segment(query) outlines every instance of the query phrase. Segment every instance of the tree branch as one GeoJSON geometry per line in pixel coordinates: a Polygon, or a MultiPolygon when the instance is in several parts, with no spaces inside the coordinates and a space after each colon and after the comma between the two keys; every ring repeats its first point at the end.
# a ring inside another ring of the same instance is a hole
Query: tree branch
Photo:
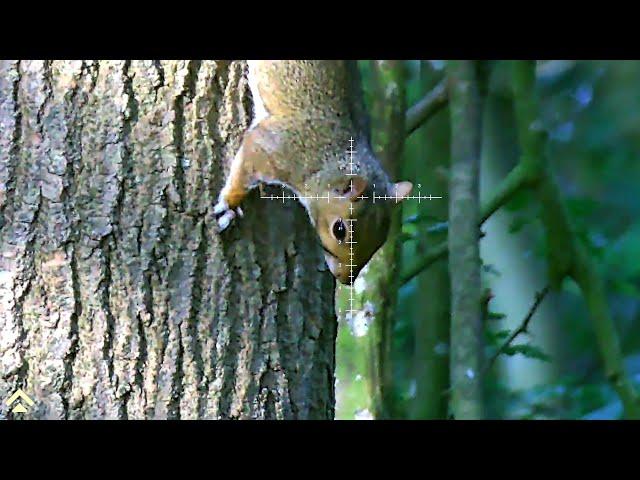
{"type": "Polygon", "coordinates": [[[407,269],[408,270],[401,275],[401,284],[404,285],[439,259],[445,257],[448,253],[448,243],[444,241],[429,250],[412,266],[407,269]]]}
{"type": "MultiPolygon", "coordinates": [[[[480,226],[500,208],[506,204],[521,189],[535,186],[538,182],[540,178],[533,170],[524,168],[521,164],[518,164],[499,185],[491,198],[482,206],[481,213],[480,226]]],[[[445,257],[448,253],[448,246],[446,241],[431,249],[413,265],[406,270],[401,277],[401,282],[403,285],[411,280],[439,259],[445,257]]]]}
{"type": "Polygon", "coordinates": [[[406,114],[405,124],[406,134],[408,136],[420,127],[430,118],[443,108],[448,103],[448,97],[446,83],[446,79],[441,81],[419,101],[409,109],[406,114]]]}
{"type": "Polygon", "coordinates": [[[574,233],[558,186],[552,176],[545,153],[546,137],[539,120],[539,108],[535,87],[535,62],[529,61],[514,62],[512,74],[516,115],[522,152],[520,163],[523,168],[541,176],[541,180],[536,190],[537,197],[543,208],[541,218],[546,232],[547,242],[547,261],[551,287],[559,287],[564,277],[569,276],[574,279],[580,288],[585,299],[593,322],[596,337],[606,376],[620,398],[627,418],[640,419],[640,401],[624,367],[619,338],[608,307],[604,286],[591,257],[574,233]]]}
{"type": "Polygon", "coordinates": [[[488,361],[485,368],[485,373],[487,373],[492,367],[498,358],[511,344],[521,333],[528,333],[528,326],[534,314],[546,295],[549,291],[549,286],[546,286],[540,291],[536,293],[534,303],[533,303],[524,319],[517,329],[512,332],[503,344],[493,356],[488,361]]]}
{"type": "MultiPolygon", "coordinates": [[[[407,111],[405,126],[408,136],[410,135],[423,125],[432,117],[448,104],[449,100],[449,96],[447,90],[447,82],[444,78],[420,100],[407,111]]],[[[560,72],[565,72],[574,66],[575,62],[568,62],[560,64],[557,60],[540,65],[538,70],[540,75],[549,75],[549,71],[556,75],[560,72]]]]}

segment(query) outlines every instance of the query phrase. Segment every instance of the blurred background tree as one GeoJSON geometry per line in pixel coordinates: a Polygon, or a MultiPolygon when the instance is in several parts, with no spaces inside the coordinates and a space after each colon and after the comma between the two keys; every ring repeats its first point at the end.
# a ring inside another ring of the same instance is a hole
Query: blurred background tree
{"type": "MultiPolygon", "coordinates": [[[[640,61],[540,61],[535,63],[491,62],[483,99],[480,201],[484,222],[480,230],[485,378],[483,382],[485,416],[491,418],[556,418],[589,419],[633,417],[638,414],[637,390],[640,378],[640,235],[638,188],[640,184],[640,96],[637,92],[640,61]],[[528,161],[535,178],[519,175],[528,161]]],[[[451,118],[448,106],[438,103],[421,125],[407,136],[393,172],[421,185],[423,193],[444,197],[430,202],[407,202],[403,209],[401,230],[389,248],[399,249],[395,279],[401,285],[393,308],[383,316],[345,315],[345,289],[338,289],[339,327],[337,351],[336,418],[381,418],[375,385],[382,380],[375,366],[380,357],[377,340],[380,329],[389,328],[390,388],[393,410],[383,415],[392,418],[447,418],[450,414],[450,282],[446,249],[431,257],[446,242],[448,226],[448,192],[451,145],[451,118]]],[[[447,61],[404,61],[403,103],[409,106],[437,93],[447,75],[447,61]]],[[[361,62],[365,91],[374,119],[374,141],[381,124],[378,102],[395,100],[381,98],[375,62],[361,62]]],[[[356,285],[360,310],[369,304],[369,289],[356,285]]]]}

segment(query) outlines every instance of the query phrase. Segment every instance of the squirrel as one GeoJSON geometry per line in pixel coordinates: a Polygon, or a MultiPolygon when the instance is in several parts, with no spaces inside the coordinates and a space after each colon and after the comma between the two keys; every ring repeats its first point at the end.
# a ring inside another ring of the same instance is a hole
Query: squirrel
{"type": "Polygon", "coordinates": [[[254,104],[254,117],[230,166],[230,170],[213,211],[220,231],[226,230],[236,216],[242,216],[241,203],[251,189],[262,183],[283,185],[292,191],[305,208],[316,230],[325,255],[326,263],[334,277],[343,284],[352,285],[363,267],[387,239],[392,207],[411,193],[411,182],[393,183],[374,154],[369,141],[368,124],[356,62],[341,60],[262,60],[248,62],[248,81],[254,104]]]}

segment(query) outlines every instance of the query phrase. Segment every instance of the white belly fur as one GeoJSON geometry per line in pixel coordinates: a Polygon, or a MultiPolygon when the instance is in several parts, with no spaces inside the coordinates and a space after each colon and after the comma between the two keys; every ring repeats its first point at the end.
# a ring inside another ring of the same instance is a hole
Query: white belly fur
{"type": "Polygon", "coordinates": [[[258,90],[257,77],[253,74],[256,70],[258,61],[252,60],[247,60],[248,68],[248,81],[250,90],[252,94],[254,106],[253,110],[254,116],[251,126],[254,126],[261,121],[268,117],[268,113],[258,90]]]}

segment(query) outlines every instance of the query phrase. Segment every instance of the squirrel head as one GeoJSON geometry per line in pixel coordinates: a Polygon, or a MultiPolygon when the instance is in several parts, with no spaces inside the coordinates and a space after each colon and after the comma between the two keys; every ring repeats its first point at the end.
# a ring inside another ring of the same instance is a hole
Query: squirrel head
{"type": "MultiPolygon", "coordinates": [[[[317,231],[325,253],[326,262],[334,277],[343,284],[352,285],[361,270],[386,240],[389,228],[392,208],[412,192],[411,182],[399,182],[386,187],[385,195],[397,197],[392,200],[373,200],[374,187],[362,177],[357,175],[352,177],[343,177],[336,183],[339,187],[332,188],[330,201],[317,200],[314,210],[314,218],[317,231]]],[[[377,185],[377,196],[383,188],[377,185]]]]}

